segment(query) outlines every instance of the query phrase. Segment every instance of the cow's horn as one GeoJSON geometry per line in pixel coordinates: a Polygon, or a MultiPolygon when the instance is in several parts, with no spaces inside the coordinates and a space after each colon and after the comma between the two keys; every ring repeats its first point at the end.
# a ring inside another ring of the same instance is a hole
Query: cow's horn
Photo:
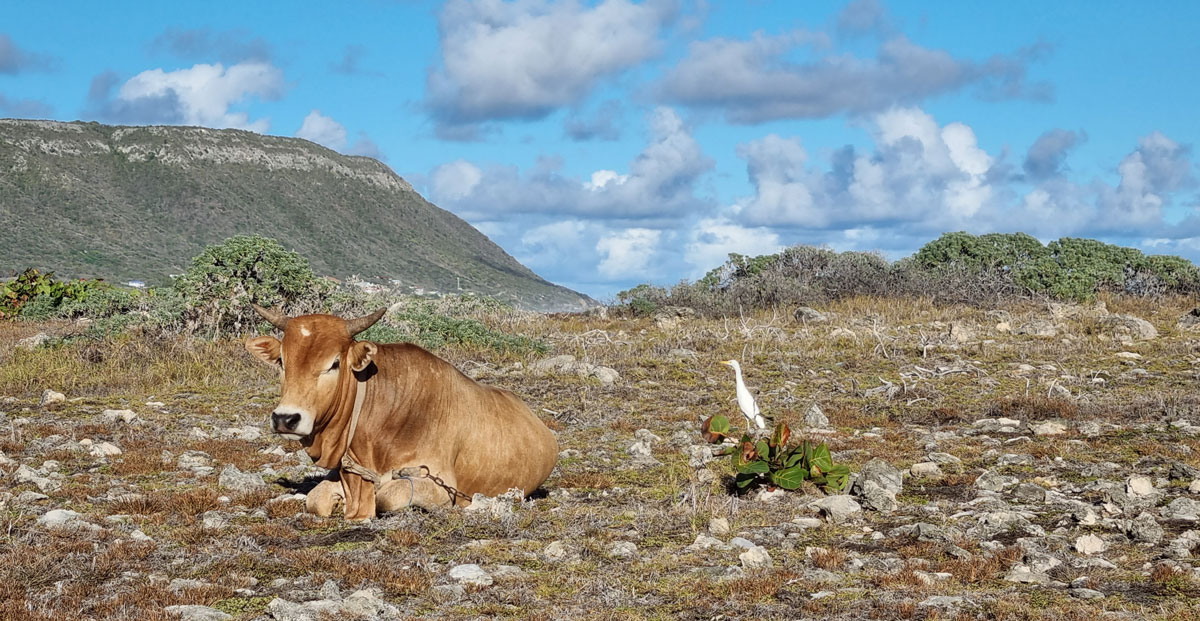
{"type": "Polygon", "coordinates": [[[253,309],[261,316],[281,331],[285,330],[289,319],[287,316],[280,312],[264,308],[252,303],[253,309]]]}
{"type": "Polygon", "coordinates": [[[372,313],[358,318],[346,320],[348,330],[351,336],[354,336],[370,327],[380,319],[387,312],[387,307],[383,307],[372,313]]]}

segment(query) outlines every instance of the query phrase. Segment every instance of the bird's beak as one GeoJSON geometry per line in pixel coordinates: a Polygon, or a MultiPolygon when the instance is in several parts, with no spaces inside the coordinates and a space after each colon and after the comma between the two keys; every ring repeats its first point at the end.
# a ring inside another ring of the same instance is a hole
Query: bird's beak
{"type": "Polygon", "coordinates": [[[731,366],[732,361],[727,360],[725,361],[720,361],[720,364],[729,365],[731,366]]]}

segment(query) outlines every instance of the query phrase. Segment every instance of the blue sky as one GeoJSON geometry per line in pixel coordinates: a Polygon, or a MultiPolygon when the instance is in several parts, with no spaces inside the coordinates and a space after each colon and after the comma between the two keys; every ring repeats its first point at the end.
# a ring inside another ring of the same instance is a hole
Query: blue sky
{"type": "Polygon", "coordinates": [[[1047,241],[1063,236],[1090,237],[1200,260],[1200,198],[1192,152],[1200,131],[1200,3],[892,2],[717,1],[379,0],[363,2],[58,3],[52,19],[38,2],[0,4],[0,117],[233,127],[313,140],[338,151],[381,158],[433,202],[467,219],[518,259],[549,279],[603,299],[640,281],[667,284],[699,277],[730,252],[761,255],[798,242],[903,257],[944,231],[1026,232],[1047,241]]]}

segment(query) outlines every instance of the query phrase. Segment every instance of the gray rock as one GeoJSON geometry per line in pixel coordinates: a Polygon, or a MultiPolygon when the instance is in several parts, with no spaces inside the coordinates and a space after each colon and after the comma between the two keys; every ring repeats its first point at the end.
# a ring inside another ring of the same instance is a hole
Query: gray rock
{"type": "Polygon", "coordinates": [[[1164,534],[1164,530],[1154,517],[1148,512],[1144,512],[1128,522],[1125,531],[1130,538],[1137,542],[1144,543],[1157,544],[1162,541],[1164,534]]]}
{"type": "Polygon", "coordinates": [[[802,306],[795,309],[793,316],[795,320],[807,323],[819,323],[828,321],[828,317],[823,313],[809,307],[802,306]]]}
{"type": "Polygon", "coordinates": [[[1020,483],[1014,492],[1014,496],[1021,501],[1031,503],[1040,503],[1045,500],[1047,494],[1045,488],[1033,483],[1020,483]]]}
{"type": "Polygon", "coordinates": [[[1172,463],[1169,470],[1168,477],[1171,481],[1178,480],[1184,480],[1189,481],[1200,478],[1200,469],[1177,461],[1172,463]]]}
{"type": "Polygon", "coordinates": [[[693,543],[688,546],[685,550],[691,552],[713,549],[724,550],[730,549],[730,546],[716,538],[700,533],[696,537],[693,543]]]}
{"type": "Polygon", "coordinates": [[[961,464],[961,459],[951,454],[943,452],[932,452],[927,455],[927,460],[940,465],[961,464]]]}
{"type": "Polygon", "coordinates": [[[514,514],[514,505],[519,505],[524,498],[524,491],[515,488],[495,497],[488,497],[480,493],[474,494],[470,505],[464,509],[464,513],[476,513],[486,515],[494,520],[501,520],[514,514]]]}
{"type": "Polygon", "coordinates": [[[855,478],[852,493],[860,493],[867,482],[875,482],[879,488],[890,492],[894,495],[901,493],[903,486],[903,473],[887,461],[880,458],[874,458],[865,464],[855,478]]]}
{"type": "Polygon", "coordinates": [[[1065,434],[1067,430],[1066,425],[1055,421],[1047,421],[1042,423],[1030,424],[1030,431],[1038,436],[1052,436],[1065,434]]]}
{"type": "Polygon", "coordinates": [[[759,546],[755,546],[739,554],[743,569],[747,570],[760,569],[765,569],[773,566],[773,560],[765,548],[759,546]]]}
{"type": "Polygon", "coordinates": [[[378,596],[374,590],[364,589],[355,592],[341,601],[341,615],[351,618],[374,619],[400,619],[399,609],[378,596]]]}
{"type": "Polygon", "coordinates": [[[730,540],[729,544],[735,547],[745,549],[750,549],[757,546],[757,544],[745,538],[741,537],[735,537],[730,540]]]}
{"type": "Polygon", "coordinates": [[[104,422],[110,423],[114,423],[119,421],[125,423],[131,423],[137,419],[137,415],[133,410],[127,409],[120,410],[112,409],[107,409],[102,411],[101,418],[104,422]]]}
{"type": "Polygon", "coordinates": [[[1200,521],[1200,502],[1189,498],[1180,497],[1174,499],[1165,507],[1161,508],[1161,515],[1166,519],[1189,521],[1193,522],[1200,521]]]}
{"type": "Polygon", "coordinates": [[[861,507],[850,495],[835,495],[822,498],[810,504],[812,506],[821,510],[828,518],[831,522],[840,523],[845,521],[862,511],[861,507]]]}
{"type": "Polygon", "coordinates": [[[688,461],[689,467],[696,468],[700,468],[716,459],[713,454],[713,449],[708,445],[692,445],[683,450],[689,457],[688,461]]]}
{"type": "Polygon", "coordinates": [[[14,479],[16,483],[31,483],[37,487],[42,492],[51,492],[56,491],[61,488],[62,484],[58,478],[49,476],[45,476],[39,473],[25,464],[20,464],[14,474],[14,479]]]}
{"type": "Polygon", "coordinates": [[[64,394],[47,388],[42,394],[38,405],[44,407],[46,406],[64,402],[66,398],[64,394]]]}
{"type": "Polygon", "coordinates": [[[614,369],[604,366],[596,366],[592,368],[590,375],[596,378],[604,385],[612,385],[620,379],[620,374],[614,369]]]}
{"type": "Polygon", "coordinates": [[[1054,322],[1046,319],[1035,318],[1019,326],[1012,333],[1019,335],[1028,335],[1046,338],[1051,338],[1058,335],[1058,328],[1054,322]]]}
{"type": "Polygon", "coordinates": [[[1148,340],[1156,338],[1158,334],[1156,329],[1149,321],[1130,315],[1113,314],[1101,320],[1100,324],[1105,328],[1112,331],[1114,336],[1119,339],[1126,337],[1133,340],[1148,340]]]}
{"type": "Polygon", "coordinates": [[[728,519],[721,517],[715,517],[710,519],[708,526],[709,532],[714,535],[724,535],[729,533],[731,528],[728,519]]]}
{"type": "Polygon", "coordinates": [[[992,470],[987,470],[977,478],[975,482],[975,487],[983,490],[999,492],[1018,484],[1019,480],[1015,477],[1000,474],[992,470]]]}
{"type": "Polygon", "coordinates": [[[1129,496],[1136,497],[1143,497],[1153,495],[1156,491],[1152,479],[1145,476],[1133,476],[1128,479],[1126,483],[1126,492],[1129,496]]]}
{"type": "Polygon", "coordinates": [[[890,513],[894,511],[900,506],[895,493],[883,488],[876,481],[872,480],[864,483],[858,487],[862,505],[869,509],[883,513],[890,513]]]}
{"type": "Polygon", "coordinates": [[[105,442],[94,443],[89,448],[89,452],[92,456],[104,458],[123,454],[120,448],[113,444],[105,441],[105,442]]]}
{"type": "Polygon", "coordinates": [[[51,341],[51,337],[44,332],[40,332],[35,335],[18,340],[14,347],[17,349],[30,351],[45,345],[51,341]]]}
{"type": "Polygon", "coordinates": [[[249,491],[267,486],[260,474],[254,473],[244,473],[232,464],[227,464],[222,470],[219,476],[218,483],[219,487],[240,492],[249,491]]]}
{"type": "Polygon", "coordinates": [[[541,556],[547,561],[553,563],[561,563],[574,561],[579,559],[579,553],[574,547],[559,541],[554,541],[545,547],[541,556]]]}
{"type": "Polygon", "coordinates": [[[1104,593],[1096,590],[1085,588],[1072,588],[1067,591],[1072,596],[1081,599],[1101,599],[1105,597],[1104,593]]]}
{"type": "Polygon", "coordinates": [[[910,467],[910,473],[915,477],[938,476],[942,475],[942,471],[936,462],[922,462],[914,464],[910,467]]]}
{"type": "Polygon", "coordinates": [[[806,412],[804,418],[805,425],[809,427],[824,427],[828,426],[830,422],[828,418],[821,409],[818,404],[813,403],[806,412]]]}
{"type": "Polygon", "coordinates": [[[635,543],[628,541],[618,541],[612,543],[607,552],[609,558],[618,559],[631,559],[638,557],[638,549],[635,543]]]}
{"type": "Polygon", "coordinates": [[[176,616],[182,621],[224,621],[232,618],[232,616],[213,608],[199,605],[176,605],[164,607],[163,611],[170,615],[176,616]]]}
{"type": "Polygon", "coordinates": [[[481,586],[489,586],[494,583],[491,575],[476,564],[462,564],[451,568],[448,574],[450,578],[462,584],[481,586]]]}
{"type": "Polygon", "coordinates": [[[214,464],[212,458],[206,453],[199,451],[187,451],[178,457],[177,464],[180,469],[193,470],[200,468],[210,467],[214,464]]]}
{"type": "Polygon", "coordinates": [[[55,528],[70,529],[77,529],[81,524],[85,526],[94,526],[82,520],[82,515],[74,511],[65,509],[54,509],[38,517],[36,521],[39,525],[51,529],[55,528]]]}
{"type": "Polygon", "coordinates": [[[1101,553],[1108,549],[1108,545],[1098,536],[1094,534],[1087,534],[1077,538],[1074,543],[1075,550],[1080,554],[1089,556],[1101,553]]]}
{"type": "Polygon", "coordinates": [[[1036,572],[1024,565],[1017,565],[1010,570],[1003,579],[1006,581],[1011,582],[1031,584],[1049,584],[1050,580],[1049,576],[1043,573],[1036,572]]]}

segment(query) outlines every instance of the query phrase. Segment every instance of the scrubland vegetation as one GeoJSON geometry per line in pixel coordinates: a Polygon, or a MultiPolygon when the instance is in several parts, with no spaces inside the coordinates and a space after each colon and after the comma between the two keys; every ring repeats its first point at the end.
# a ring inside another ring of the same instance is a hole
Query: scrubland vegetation
{"type": "Polygon", "coordinates": [[[0,619],[158,619],[194,613],[166,606],[197,604],[240,618],[730,618],[1195,619],[1200,586],[1200,317],[1196,311],[1194,265],[1069,240],[1037,250],[1020,238],[952,234],[894,265],[870,256],[797,247],[772,257],[736,258],[701,281],[664,289],[637,287],[606,312],[545,316],[469,297],[432,300],[354,294],[313,276],[304,262],[261,239],[235,240],[199,258],[176,287],[144,292],[84,284],[85,295],[29,296],[0,327],[0,556],[0,619]],[[475,510],[401,511],[361,525],[304,515],[301,495],[321,476],[292,443],[267,435],[263,423],[278,399],[278,376],[246,355],[238,337],[265,328],[246,309],[251,300],[297,312],[357,314],[386,303],[394,309],[365,339],[421,341],[474,378],[515,391],[556,433],[563,452],[549,481],[534,499],[482,501],[475,510]],[[790,427],[791,442],[825,443],[852,472],[848,495],[804,481],[792,492],[759,485],[739,493],[735,469],[701,435],[701,422],[716,414],[739,422],[731,372],[717,361],[738,358],[763,412],[790,427]],[[1125,264],[1079,270],[1072,258],[1085,251],[1125,264]],[[580,371],[580,363],[610,367],[620,375],[610,383],[580,371]],[[919,272],[946,279],[894,291],[883,284],[919,282],[919,272]],[[247,247],[271,259],[239,263],[247,247]]]}

